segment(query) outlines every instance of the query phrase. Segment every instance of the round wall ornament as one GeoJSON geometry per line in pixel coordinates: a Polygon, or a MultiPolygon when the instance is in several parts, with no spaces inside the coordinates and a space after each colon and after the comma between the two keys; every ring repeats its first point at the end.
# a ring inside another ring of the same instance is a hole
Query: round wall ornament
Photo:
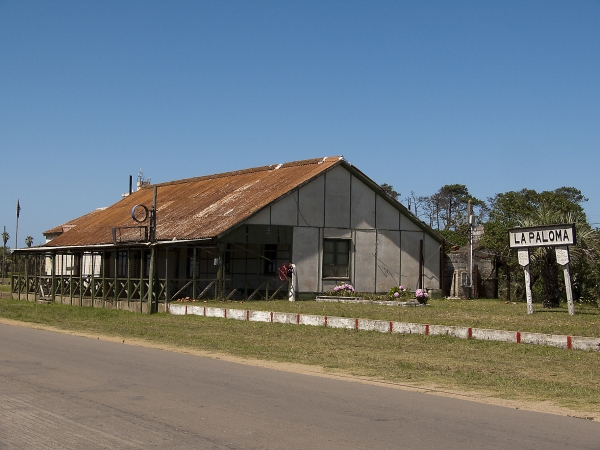
{"type": "Polygon", "coordinates": [[[146,221],[149,215],[149,211],[147,207],[145,205],[141,204],[137,204],[132,208],[131,212],[131,216],[134,221],[138,223],[142,223],[146,221]]]}

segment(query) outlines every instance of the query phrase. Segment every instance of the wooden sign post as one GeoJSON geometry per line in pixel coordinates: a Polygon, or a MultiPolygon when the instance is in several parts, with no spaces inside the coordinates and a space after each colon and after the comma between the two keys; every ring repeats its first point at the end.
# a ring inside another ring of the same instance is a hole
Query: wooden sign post
{"type": "Polygon", "coordinates": [[[525,286],[526,292],[527,308],[528,314],[533,314],[533,308],[531,286],[531,282],[529,266],[530,261],[528,248],[518,248],[518,258],[519,264],[523,267],[525,276],[525,286]]]}
{"type": "Polygon", "coordinates": [[[574,316],[574,307],[570,274],[568,246],[576,243],[575,224],[563,224],[561,225],[555,225],[521,228],[514,228],[509,230],[510,248],[517,248],[519,264],[523,267],[525,276],[525,283],[528,314],[533,314],[533,309],[529,265],[530,260],[529,255],[529,248],[534,247],[555,247],[557,264],[563,266],[569,314],[574,316]]]}
{"type": "Polygon", "coordinates": [[[570,268],[569,264],[570,260],[567,246],[558,246],[555,248],[557,264],[563,266],[565,283],[569,312],[570,315],[574,315],[574,304],[573,300],[571,280],[570,275],[570,268]]]}

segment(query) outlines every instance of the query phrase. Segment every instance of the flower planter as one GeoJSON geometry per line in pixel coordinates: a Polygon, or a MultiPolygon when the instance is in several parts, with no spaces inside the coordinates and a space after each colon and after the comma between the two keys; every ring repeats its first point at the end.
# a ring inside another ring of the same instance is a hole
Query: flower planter
{"type": "Polygon", "coordinates": [[[346,301],[348,302],[364,300],[360,297],[341,296],[337,296],[320,295],[318,295],[320,296],[316,296],[317,301],[318,300],[325,301],[346,301]]]}
{"type": "Polygon", "coordinates": [[[415,298],[405,302],[401,301],[371,300],[367,300],[360,297],[329,296],[324,295],[322,296],[317,296],[316,299],[317,302],[334,302],[343,303],[366,304],[373,304],[391,306],[422,306],[415,298]]]}

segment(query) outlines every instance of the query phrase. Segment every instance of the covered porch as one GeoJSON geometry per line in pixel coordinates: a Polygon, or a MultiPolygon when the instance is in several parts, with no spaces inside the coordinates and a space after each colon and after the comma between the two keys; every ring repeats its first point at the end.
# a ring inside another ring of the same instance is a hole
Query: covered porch
{"type": "Polygon", "coordinates": [[[13,297],[18,299],[143,312],[166,312],[169,303],[185,298],[192,300],[269,300],[286,297],[289,286],[288,280],[281,281],[277,274],[278,261],[289,260],[291,246],[284,244],[239,244],[222,242],[208,244],[188,243],[149,245],[134,245],[78,248],[30,249],[20,251],[15,260],[15,270],[10,281],[13,297]]]}

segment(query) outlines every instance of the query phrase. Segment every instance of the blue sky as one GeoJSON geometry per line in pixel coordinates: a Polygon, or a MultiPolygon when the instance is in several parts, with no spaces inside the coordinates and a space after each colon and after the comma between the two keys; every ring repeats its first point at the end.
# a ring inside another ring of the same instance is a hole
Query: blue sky
{"type": "Polygon", "coordinates": [[[472,194],[483,199],[500,192],[528,188],[542,191],[573,185],[590,198],[585,207],[589,221],[600,225],[598,181],[600,163],[600,1],[119,1],[23,1],[0,1],[0,143],[3,191],[0,197],[0,228],[5,225],[14,245],[16,199],[20,198],[19,248],[28,234],[41,244],[43,231],[95,209],[115,203],[128,188],[128,179],[142,168],[153,183],[321,156],[341,155],[377,182],[391,184],[403,195],[430,195],[446,184],[466,184],[472,194]]]}

